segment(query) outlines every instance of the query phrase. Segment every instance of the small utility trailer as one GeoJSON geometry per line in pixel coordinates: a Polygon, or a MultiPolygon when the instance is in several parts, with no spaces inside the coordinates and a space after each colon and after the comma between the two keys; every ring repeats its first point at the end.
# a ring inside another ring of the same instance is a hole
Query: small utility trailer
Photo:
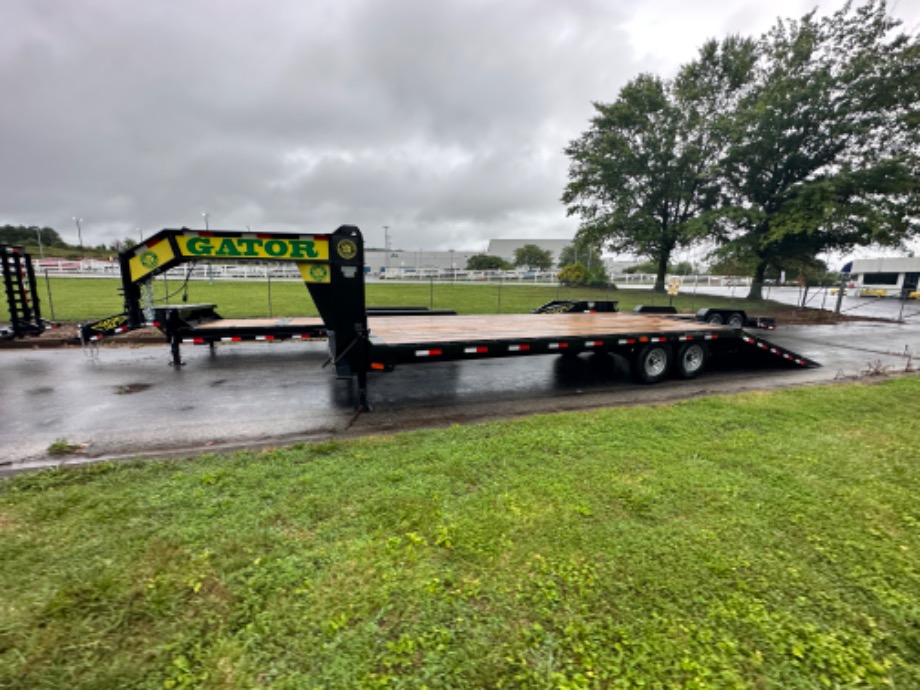
{"type": "Polygon", "coordinates": [[[466,316],[407,307],[368,310],[365,303],[363,239],[357,226],[342,226],[329,235],[298,235],[215,230],[165,229],[120,256],[125,313],[81,326],[81,337],[86,344],[147,325],[159,328],[171,344],[173,365],[181,364],[180,345],[252,340],[327,339],[337,376],[357,381],[357,406],[368,410],[368,372],[388,372],[400,365],[444,361],[554,354],[574,357],[582,353],[609,353],[627,357],[638,380],[654,384],[670,375],[689,379],[702,373],[710,358],[751,348],[796,366],[810,367],[818,364],[743,330],[746,324],[770,329],[772,322],[752,320],[738,310],[707,309],[691,316],[657,308],[642,308],[632,313],[618,312],[615,302],[551,302],[532,313],[466,316]],[[319,318],[226,320],[209,304],[155,305],[152,299],[151,280],[179,264],[216,260],[294,261],[320,314],[319,318]]]}

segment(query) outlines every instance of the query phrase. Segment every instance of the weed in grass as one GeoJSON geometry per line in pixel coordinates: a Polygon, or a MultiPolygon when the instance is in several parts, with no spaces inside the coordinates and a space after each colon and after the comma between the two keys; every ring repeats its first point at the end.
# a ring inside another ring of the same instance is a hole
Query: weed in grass
{"type": "Polygon", "coordinates": [[[60,456],[74,454],[78,452],[82,449],[81,445],[71,443],[64,438],[59,438],[51,443],[47,449],[47,454],[54,456],[60,456]]]}

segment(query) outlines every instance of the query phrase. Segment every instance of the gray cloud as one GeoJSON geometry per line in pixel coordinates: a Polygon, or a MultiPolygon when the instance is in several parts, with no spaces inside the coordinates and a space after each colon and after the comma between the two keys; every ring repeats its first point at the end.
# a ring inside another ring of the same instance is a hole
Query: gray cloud
{"type": "MultiPolygon", "coordinates": [[[[11,0],[6,3],[0,33],[0,87],[6,105],[0,109],[0,222],[48,225],[72,234],[72,215],[84,217],[84,240],[96,244],[135,234],[134,227],[202,226],[201,212],[209,212],[212,227],[325,231],[347,222],[362,226],[371,243],[382,243],[382,225],[390,225],[394,247],[481,248],[490,237],[570,237],[577,225],[558,202],[566,179],[565,144],[587,126],[592,101],[614,99],[620,86],[640,71],[673,67],[666,43],[650,51],[640,29],[652,26],[625,3],[457,0],[364,0],[318,1],[196,0],[143,3],[120,0],[11,0]]],[[[736,0],[734,11],[724,13],[736,31],[756,2],[736,0]]],[[[692,47],[717,32],[704,25],[692,47]]]]}

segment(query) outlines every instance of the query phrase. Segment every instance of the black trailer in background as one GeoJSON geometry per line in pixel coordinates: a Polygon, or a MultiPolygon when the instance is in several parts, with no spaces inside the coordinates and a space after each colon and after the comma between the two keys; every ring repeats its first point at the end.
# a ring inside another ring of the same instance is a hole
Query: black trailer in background
{"type": "Polygon", "coordinates": [[[9,326],[0,326],[0,339],[21,338],[40,335],[48,324],[42,319],[35,275],[30,255],[22,247],[5,244],[0,244],[0,269],[10,321],[9,326]]]}

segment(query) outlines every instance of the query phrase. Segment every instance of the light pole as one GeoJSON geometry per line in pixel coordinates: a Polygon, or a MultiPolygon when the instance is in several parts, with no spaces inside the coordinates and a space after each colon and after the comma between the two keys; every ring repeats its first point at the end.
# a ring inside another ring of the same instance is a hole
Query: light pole
{"type": "Polygon", "coordinates": [[[78,238],[80,250],[80,257],[82,262],[84,252],[82,237],[82,230],[81,223],[82,219],[77,217],[73,217],[77,228],[78,234],[78,238]]]}
{"type": "Polygon", "coordinates": [[[139,242],[143,242],[143,235],[140,227],[135,228],[137,229],[139,240],[139,242]]]}
{"type": "Polygon", "coordinates": [[[40,228],[36,228],[36,232],[40,251],[40,257],[43,261],[44,258],[43,251],[43,246],[41,236],[41,232],[40,228]]]}
{"type": "MultiPolygon", "coordinates": [[[[207,270],[208,280],[209,284],[213,284],[213,276],[212,267],[209,261],[207,264],[207,270]]],[[[205,223],[206,231],[209,231],[209,213],[203,211],[202,216],[205,223]]]]}
{"type": "Polygon", "coordinates": [[[388,225],[383,226],[385,237],[385,273],[389,268],[389,237],[388,233],[389,227],[388,225]]]}

